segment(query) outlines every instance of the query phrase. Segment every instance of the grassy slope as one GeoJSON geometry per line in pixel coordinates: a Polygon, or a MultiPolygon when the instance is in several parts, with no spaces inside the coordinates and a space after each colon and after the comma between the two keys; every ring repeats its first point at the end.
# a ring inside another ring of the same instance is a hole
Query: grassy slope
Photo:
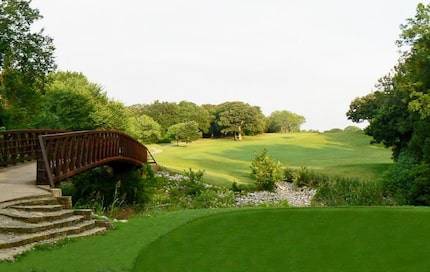
{"type": "Polygon", "coordinates": [[[180,227],[155,242],[141,252],[134,271],[298,271],[429,271],[430,265],[428,254],[430,247],[430,234],[428,230],[430,226],[430,209],[393,208],[308,208],[304,209],[256,209],[238,213],[221,214],[200,219],[180,227]]]}
{"type": "Polygon", "coordinates": [[[320,134],[316,133],[272,134],[267,134],[250,137],[245,137],[243,141],[239,142],[228,139],[203,139],[186,146],[182,145],[178,146],[174,145],[150,146],[164,151],[154,155],[159,164],[173,170],[182,171],[189,168],[206,171],[206,181],[229,186],[234,181],[247,183],[251,181],[249,177],[250,170],[249,166],[256,152],[267,149],[270,156],[289,167],[300,167],[304,166],[330,174],[348,176],[368,180],[376,180],[391,163],[391,151],[379,146],[369,144],[371,138],[361,133],[336,132],[320,134]]]}

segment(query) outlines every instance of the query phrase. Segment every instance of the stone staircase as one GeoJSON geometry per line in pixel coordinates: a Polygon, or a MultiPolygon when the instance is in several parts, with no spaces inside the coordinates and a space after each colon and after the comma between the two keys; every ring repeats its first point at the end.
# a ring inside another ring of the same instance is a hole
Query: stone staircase
{"type": "Polygon", "coordinates": [[[0,203],[0,260],[13,260],[14,256],[32,248],[37,244],[53,242],[63,239],[80,237],[99,234],[104,232],[108,229],[108,224],[93,220],[92,211],[88,209],[78,210],[72,210],[71,197],[40,196],[0,203]]]}

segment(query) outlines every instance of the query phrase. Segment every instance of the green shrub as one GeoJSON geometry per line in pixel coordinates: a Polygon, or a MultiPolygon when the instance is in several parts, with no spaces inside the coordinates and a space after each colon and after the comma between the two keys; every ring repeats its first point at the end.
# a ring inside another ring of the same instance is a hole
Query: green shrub
{"type": "Polygon", "coordinates": [[[419,205],[430,206],[430,165],[426,163],[422,163],[418,164],[414,158],[414,157],[406,153],[401,153],[397,161],[386,173],[383,178],[383,189],[386,196],[392,198],[395,203],[399,205],[419,205]]]}
{"type": "Polygon", "coordinates": [[[395,203],[399,205],[406,205],[411,204],[411,191],[413,186],[414,176],[413,170],[416,166],[415,160],[405,154],[401,154],[397,162],[390,167],[388,171],[384,174],[382,183],[383,189],[384,194],[388,197],[392,198],[395,203]]]}
{"type": "Polygon", "coordinates": [[[284,173],[284,180],[288,182],[294,182],[295,176],[295,170],[290,168],[285,168],[284,173]]]}
{"type": "Polygon", "coordinates": [[[73,177],[71,180],[75,188],[75,191],[72,197],[77,206],[84,206],[100,204],[105,207],[113,203],[115,196],[115,189],[117,182],[110,168],[106,166],[102,166],[87,171],[73,177]]]}
{"type": "Polygon", "coordinates": [[[421,165],[415,168],[414,171],[415,177],[411,192],[411,204],[415,205],[424,206],[430,206],[430,169],[429,165],[425,164],[421,164],[421,165]]]}
{"type": "Polygon", "coordinates": [[[317,188],[319,184],[326,181],[328,177],[315,171],[309,169],[305,167],[301,167],[301,169],[293,173],[293,184],[298,187],[302,187],[305,186],[315,188],[317,188]]]}
{"type": "Polygon", "coordinates": [[[71,183],[64,183],[61,187],[65,192],[65,194],[71,195],[74,202],[75,206],[91,208],[98,212],[111,212],[116,208],[125,205],[143,205],[149,202],[152,196],[155,185],[157,181],[150,165],[144,165],[140,168],[130,168],[116,174],[107,166],[103,166],[95,168],[75,176],[71,179],[71,183]]]}
{"type": "Polygon", "coordinates": [[[164,173],[159,173],[157,187],[154,193],[152,204],[153,209],[160,209],[167,210],[206,208],[215,208],[232,207],[235,203],[235,197],[234,192],[226,188],[207,184],[203,182],[204,172],[200,170],[196,171],[189,169],[188,171],[184,171],[182,175],[172,175],[164,173]]]}
{"type": "Polygon", "coordinates": [[[147,164],[138,169],[134,169],[127,171],[122,175],[119,190],[120,195],[123,196],[124,200],[126,204],[136,204],[141,205],[149,202],[153,194],[154,188],[156,186],[157,180],[155,177],[154,172],[151,165],[147,164]]]}
{"type": "Polygon", "coordinates": [[[242,193],[252,192],[256,191],[256,189],[255,184],[247,184],[249,183],[244,184],[242,183],[238,184],[237,182],[233,182],[231,188],[231,189],[233,192],[242,193]]]}
{"type": "Polygon", "coordinates": [[[256,154],[254,159],[251,164],[251,168],[252,172],[251,173],[252,177],[255,181],[256,189],[261,190],[273,191],[275,188],[275,183],[283,179],[282,165],[279,161],[275,162],[271,157],[267,155],[267,151],[265,148],[264,150],[256,154]]]}

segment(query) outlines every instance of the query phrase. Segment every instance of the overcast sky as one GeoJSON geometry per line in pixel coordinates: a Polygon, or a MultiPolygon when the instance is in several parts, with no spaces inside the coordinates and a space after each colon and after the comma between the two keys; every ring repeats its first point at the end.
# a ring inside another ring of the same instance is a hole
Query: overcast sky
{"type": "Polygon", "coordinates": [[[44,17],[37,25],[45,27],[45,33],[53,38],[56,49],[56,59],[59,70],[78,71],[86,75],[90,81],[102,86],[110,98],[123,102],[127,105],[152,103],[156,100],[174,102],[185,100],[199,104],[218,104],[228,101],[241,101],[260,107],[266,116],[276,110],[288,110],[304,116],[307,121],[303,128],[322,130],[345,127],[354,124],[347,120],[345,114],[353,98],[371,93],[378,79],[388,73],[395,65],[399,56],[395,42],[401,32],[399,26],[415,15],[416,7],[420,1],[410,0],[364,0],[358,1],[334,0],[123,0],[33,0],[32,6],[38,9],[44,17]]]}

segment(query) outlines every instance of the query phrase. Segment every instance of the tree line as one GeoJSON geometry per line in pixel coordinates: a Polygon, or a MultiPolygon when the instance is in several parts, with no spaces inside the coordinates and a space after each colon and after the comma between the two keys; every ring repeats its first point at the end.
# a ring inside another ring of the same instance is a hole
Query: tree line
{"type": "Polygon", "coordinates": [[[354,122],[368,121],[369,125],[364,132],[373,137],[373,142],[380,143],[392,149],[392,156],[395,163],[384,179],[384,185],[387,194],[393,196],[398,204],[423,205],[430,205],[430,5],[418,4],[415,17],[407,19],[406,23],[400,26],[401,32],[400,37],[396,43],[401,53],[397,65],[386,75],[379,80],[376,86],[377,90],[362,97],[358,97],[351,102],[347,117],[354,122]]]}
{"type": "Polygon", "coordinates": [[[299,131],[301,126],[305,121],[304,117],[288,111],[277,111],[266,117],[258,106],[253,106],[239,101],[227,102],[217,105],[197,105],[189,101],[171,102],[156,101],[150,104],[140,104],[129,106],[108,97],[101,86],[88,80],[86,76],[79,72],[57,71],[54,55],[55,49],[52,38],[44,34],[44,30],[34,31],[32,24],[43,17],[38,10],[31,7],[29,0],[8,0],[0,2],[0,91],[0,129],[48,128],[72,130],[112,129],[126,132],[144,143],[150,143],[174,140],[178,142],[190,142],[202,137],[232,137],[239,140],[245,135],[254,135],[266,132],[290,132],[299,131]]]}

